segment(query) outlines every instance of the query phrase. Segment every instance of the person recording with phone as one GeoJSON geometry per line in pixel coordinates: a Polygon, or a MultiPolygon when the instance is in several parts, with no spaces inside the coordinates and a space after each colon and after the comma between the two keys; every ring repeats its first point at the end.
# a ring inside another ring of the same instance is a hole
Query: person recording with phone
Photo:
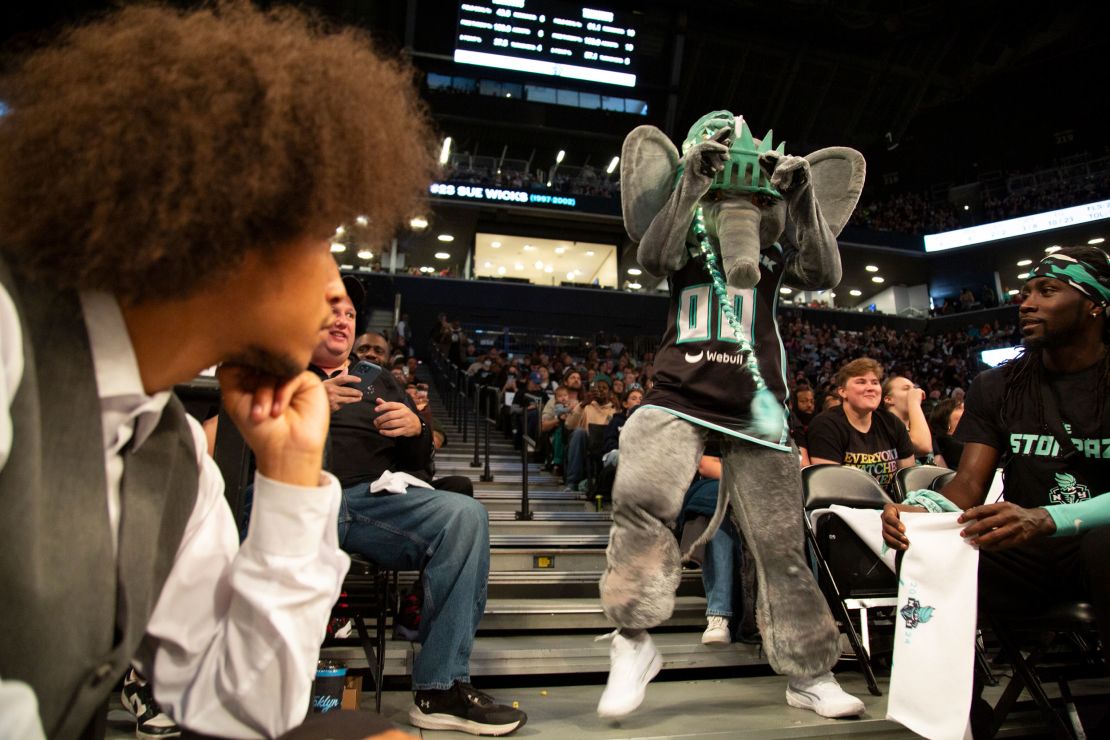
{"type": "Polygon", "coordinates": [[[518,709],[498,704],[469,684],[469,658],[478,624],[484,612],[489,566],[489,527],[486,509],[472,498],[451,494],[438,480],[429,485],[433,449],[431,428],[416,413],[403,387],[378,365],[351,358],[357,317],[354,306],[363,304],[364,289],[356,277],[342,279],[348,294],[332,302],[332,321],[322,329],[308,369],[322,379],[332,411],[326,467],[339,481],[342,491],[339,519],[339,547],[389,569],[421,570],[421,609],[416,640],[422,644],[413,664],[412,681],[415,697],[408,717],[414,726],[430,729],[480,730],[480,734],[507,734],[525,723],[526,715],[518,709]]]}

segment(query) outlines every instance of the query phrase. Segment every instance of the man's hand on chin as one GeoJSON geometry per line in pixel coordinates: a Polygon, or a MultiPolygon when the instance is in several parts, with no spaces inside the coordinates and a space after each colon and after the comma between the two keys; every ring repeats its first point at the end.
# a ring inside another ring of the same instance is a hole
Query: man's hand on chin
{"type": "Polygon", "coordinates": [[[217,372],[225,408],[255,455],[258,471],[268,478],[288,484],[315,487],[320,485],[323,450],[329,426],[328,400],[320,381],[313,373],[305,371],[291,378],[281,379],[241,365],[223,365],[217,372]]]}

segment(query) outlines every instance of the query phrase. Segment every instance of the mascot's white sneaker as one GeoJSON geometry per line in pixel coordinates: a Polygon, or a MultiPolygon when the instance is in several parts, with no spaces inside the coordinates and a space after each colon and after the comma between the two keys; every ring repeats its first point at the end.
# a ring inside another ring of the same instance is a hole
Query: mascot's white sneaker
{"type": "Polygon", "coordinates": [[[821,716],[829,718],[838,718],[861,715],[865,710],[863,702],[847,693],[841,688],[830,671],[814,677],[790,677],[786,694],[787,703],[793,707],[811,710],[821,716]]]}
{"type": "Polygon", "coordinates": [[[598,715],[603,718],[620,718],[634,711],[644,700],[647,684],[661,671],[662,661],[649,634],[645,630],[634,638],[627,638],[618,630],[597,639],[612,638],[610,650],[610,671],[606,687],[597,706],[598,715]]]}
{"type": "Polygon", "coordinates": [[[708,625],[702,635],[701,640],[702,644],[707,645],[726,645],[731,644],[731,634],[729,628],[729,622],[727,617],[719,616],[714,615],[707,618],[708,625]]]}

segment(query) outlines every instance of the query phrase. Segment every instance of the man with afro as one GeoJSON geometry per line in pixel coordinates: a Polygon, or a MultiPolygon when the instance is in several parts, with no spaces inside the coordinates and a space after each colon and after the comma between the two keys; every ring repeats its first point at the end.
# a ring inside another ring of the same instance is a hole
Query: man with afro
{"type": "Polygon", "coordinates": [[[244,2],[224,2],[189,11],[153,5],[126,7],[67,31],[0,72],[0,233],[0,545],[0,633],[0,700],[4,729],[14,737],[102,735],[105,700],[131,661],[152,681],[158,701],[186,728],[217,737],[277,736],[302,721],[327,619],[350,561],[337,544],[338,483],[320,468],[329,410],[319,379],[305,370],[320,329],[343,290],[328,242],[338,226],[363,214],[382,237],[417,211],[434,167],[428,119],[413,90],[411,69],[382,55],[357,31],[333,28],[291,9],[256,10],[244,2]],[[242,546],[200,426],[186,415],[171,389],[217,363],[224,405],[256,457],[257,469],[251,530],[242,546]]]}

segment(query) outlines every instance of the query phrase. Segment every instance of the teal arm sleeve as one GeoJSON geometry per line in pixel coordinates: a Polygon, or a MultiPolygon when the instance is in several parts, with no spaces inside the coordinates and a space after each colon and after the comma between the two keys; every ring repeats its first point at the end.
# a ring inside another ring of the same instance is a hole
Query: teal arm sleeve
{"type": "Polygon", "coordinates": [[[1079,534],[1097,527],[1110,525],[1110,494],[1104,494],[1087,500],[1069,504],[1061,504],[1044,507],[1049,513],[1056,526],[1056,531],[1053,536],[1070,536],[1079,534]]]}

